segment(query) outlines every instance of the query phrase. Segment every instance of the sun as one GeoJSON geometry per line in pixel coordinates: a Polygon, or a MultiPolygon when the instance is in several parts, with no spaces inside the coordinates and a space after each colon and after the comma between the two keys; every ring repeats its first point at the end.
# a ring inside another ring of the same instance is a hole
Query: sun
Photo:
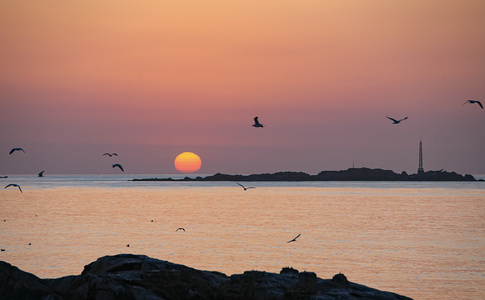
{"type": "Polygon", "coordinates": [[[176,157],[174,163],[175,167],[179,172],[186,173],[193,173],[199,170],[201,166],[201,161],[200,157],[196,154],[191,152],[183,152],[176,157]]]}

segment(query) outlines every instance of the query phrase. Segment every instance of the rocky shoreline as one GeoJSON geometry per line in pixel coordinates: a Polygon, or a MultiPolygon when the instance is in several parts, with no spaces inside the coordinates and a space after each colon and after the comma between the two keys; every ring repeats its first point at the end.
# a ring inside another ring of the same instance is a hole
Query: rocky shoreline
{"type": "Polygon", "coordinates": [[[350,168],[346,170],[336,171],[323,171],[315,175],[311,175],[303,172],[284,172],[244,175],[231,175],[218,173],[214,175],[203,177],[199,176],[195,178],[186,177],[182,179],[164,178],[148,178],[134,179],[131,181],[484,181],[482,180],[476,180],[473,176],[468,174],[464,175],[458,174],[454,172],[449,172],[441,170],[437,171],[429,171],[419,174],[412,174],[408,175],[406,172],[396,173],[390,170],[363,168],[350,168]]]}
{"type": "Polygon", "coordinates": [[[314,272],[301,272],[290,267],[283,268],[279,274],[260,271],[247,271],[242,274],[228,276],[220,272],[197,270],[186,266],[152,258],[142,255],[121,254],[113,256],[104,256],[86,266],[81,274],[52,279],[41,279],[34,275],[23,271],[5,262],[0,261],[0,300],[38,299],[51,300],[70,299],[74,300],[89,299],[109,300],[114,299],[139,299],[158,300],[167,299],[180,300],[191,299],[270,300],[317,299],[356,299],[407,300],[411,298],[390,292],[382,291],[348,281],[344,274],[337,274],[331,279],[319,279],[314,272]]]}

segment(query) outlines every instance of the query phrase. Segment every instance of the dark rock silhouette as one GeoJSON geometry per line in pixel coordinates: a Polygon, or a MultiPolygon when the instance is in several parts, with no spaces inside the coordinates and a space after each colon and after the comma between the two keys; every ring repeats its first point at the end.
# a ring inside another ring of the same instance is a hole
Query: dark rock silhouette
{"type": "Polygon", "coordinates": [[[0,299],[43,299],[47,300],[70,299],[76,300],[87,299],[101,299],[105,300],[116,299],[171,299],[175,300],[196,299],[226,299],[237,300],[266,299],[270,300],[317,299],[380,299],[384,300],[411,299],[391,292],[381,291],[351,282],[342,274],[337,274],[330,280],[319,279],[314,272],[300,272],[292,268],[285,268],[278,274],[259,271],[247,271],[242,274],[227,276],[219,272],[197,270],[189,267],[151,258],[143,255],[120,254],[113,256],[105,256],[86,266],[81,274],[76,276],[68,276],[56,279],[41,279],[0,260],[0,299]]]}
{"type": "Polygon", "coordinates": [[[363,168],[350,168],[346,170],[334,171],[322,171],[316,175],[312,175],[302,172],[284,172],[244,175],[231,175],[218,173],[210,176],[193,178],[187,177],[183,179],[163,178],[156,178],[134,179],[132,181],[236,181],[290,181],[478,181],[471,175],[461,175],[454,172],[438,171],[429,171],[419,174],[413,174],[409,175],[404,171],[399,174],[390,170],[363,168]]]}

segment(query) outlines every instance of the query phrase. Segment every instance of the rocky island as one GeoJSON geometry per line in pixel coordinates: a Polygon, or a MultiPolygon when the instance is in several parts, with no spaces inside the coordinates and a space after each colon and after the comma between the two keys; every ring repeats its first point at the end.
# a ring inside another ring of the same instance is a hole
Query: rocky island
{"type": "Polygon", "coordinates": [[[407,300],[411,298],[390,292],[382,291],[348,281],[344,274],[337,274],[331,279],[319,279],[314,272],[301,272],[290,267],[283,268],[279,274],[260,271],[250,271],[229,276],[219,272],[197,270],[186,266],[152,258],[143,255],[119,254],[120,255],[102,257],[86,266],[81,274],[52,279],[41,279],[34,275],[23,271],[5,262],[0,261],[0,299],[10,300],[35,299],[53,300],[70,299],[74,300],[89,299],[109,300],[113,299],[128,300],[148,299],[155,300],[170,299],[174,300],[197,299],[221,299],[242,300],[263,299],[267,300],[320,299],[358,299],[407,300]]]}
{"type": "Polygon", "coordinates": [[[400,173],[396,173],[390,170],[363,168],[350,168],[346,170],[334,171],[323,171],[315,175],[311,175],[303,172],[284,172],[244,175],[231,175],[218,173],[214,175],[203,177],[198,177],[194,178],[186,177],[182,179],[164,178],[155,178],[133,179],[133,181],[477,181],[473,176],[468,174],[464,175],[458,174],[454,172],[449,172],[441,170],[437,171],[429,171],[418,174],[413,174],[409,175],[405,172],[400,173]]]}

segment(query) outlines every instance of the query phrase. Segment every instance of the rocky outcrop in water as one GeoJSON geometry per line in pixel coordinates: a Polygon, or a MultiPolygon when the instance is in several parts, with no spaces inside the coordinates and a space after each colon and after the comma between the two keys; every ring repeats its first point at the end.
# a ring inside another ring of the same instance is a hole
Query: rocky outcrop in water
{"type": "Polygon", "coordinates": [[[41,279],[32,274],[23,271],[5,262],[0,261],[0,299],[10,300],[35,299],[51,300],[70,299],[74,300],[89,299],[109,300],[113,299],[128,300],[154,300],[171,299],[175,300],[196,299],[262,300],[325,299],[366,299],[399,300],[412,299],[395,293],[381,291],[351,282],[342,274],[337,274],[331,279],[319,279],[314,272],[300,272],[292,268],[283,268],[280,274],[257,271],[250,271],[230,276],[218,272],[197,270],[186,266],[155,259],[141,255],[120,254],[115,256],[105,256],[86,266],[80,275],[63,277],[56,279],[41,279]]]}
{"type": "Polygon", "coordinates": [[[421,174],[413,174],[409,175],[405,172],[400,173],[396,173],[390,170],[363,168],[348,168],[350,169],[337,171],[323,171],[315,175],[311,175],[303,172],[284,172],[244,175],[233,175],[217,173],[217,174],[204,177],[198,177],[194,178],[186,177],[183,179],[161,178],[155,178],[135,179],[132,181],[477,181],[471,174],[463,175],[453,172],[441,171],[428,171],[421,174]]]}

